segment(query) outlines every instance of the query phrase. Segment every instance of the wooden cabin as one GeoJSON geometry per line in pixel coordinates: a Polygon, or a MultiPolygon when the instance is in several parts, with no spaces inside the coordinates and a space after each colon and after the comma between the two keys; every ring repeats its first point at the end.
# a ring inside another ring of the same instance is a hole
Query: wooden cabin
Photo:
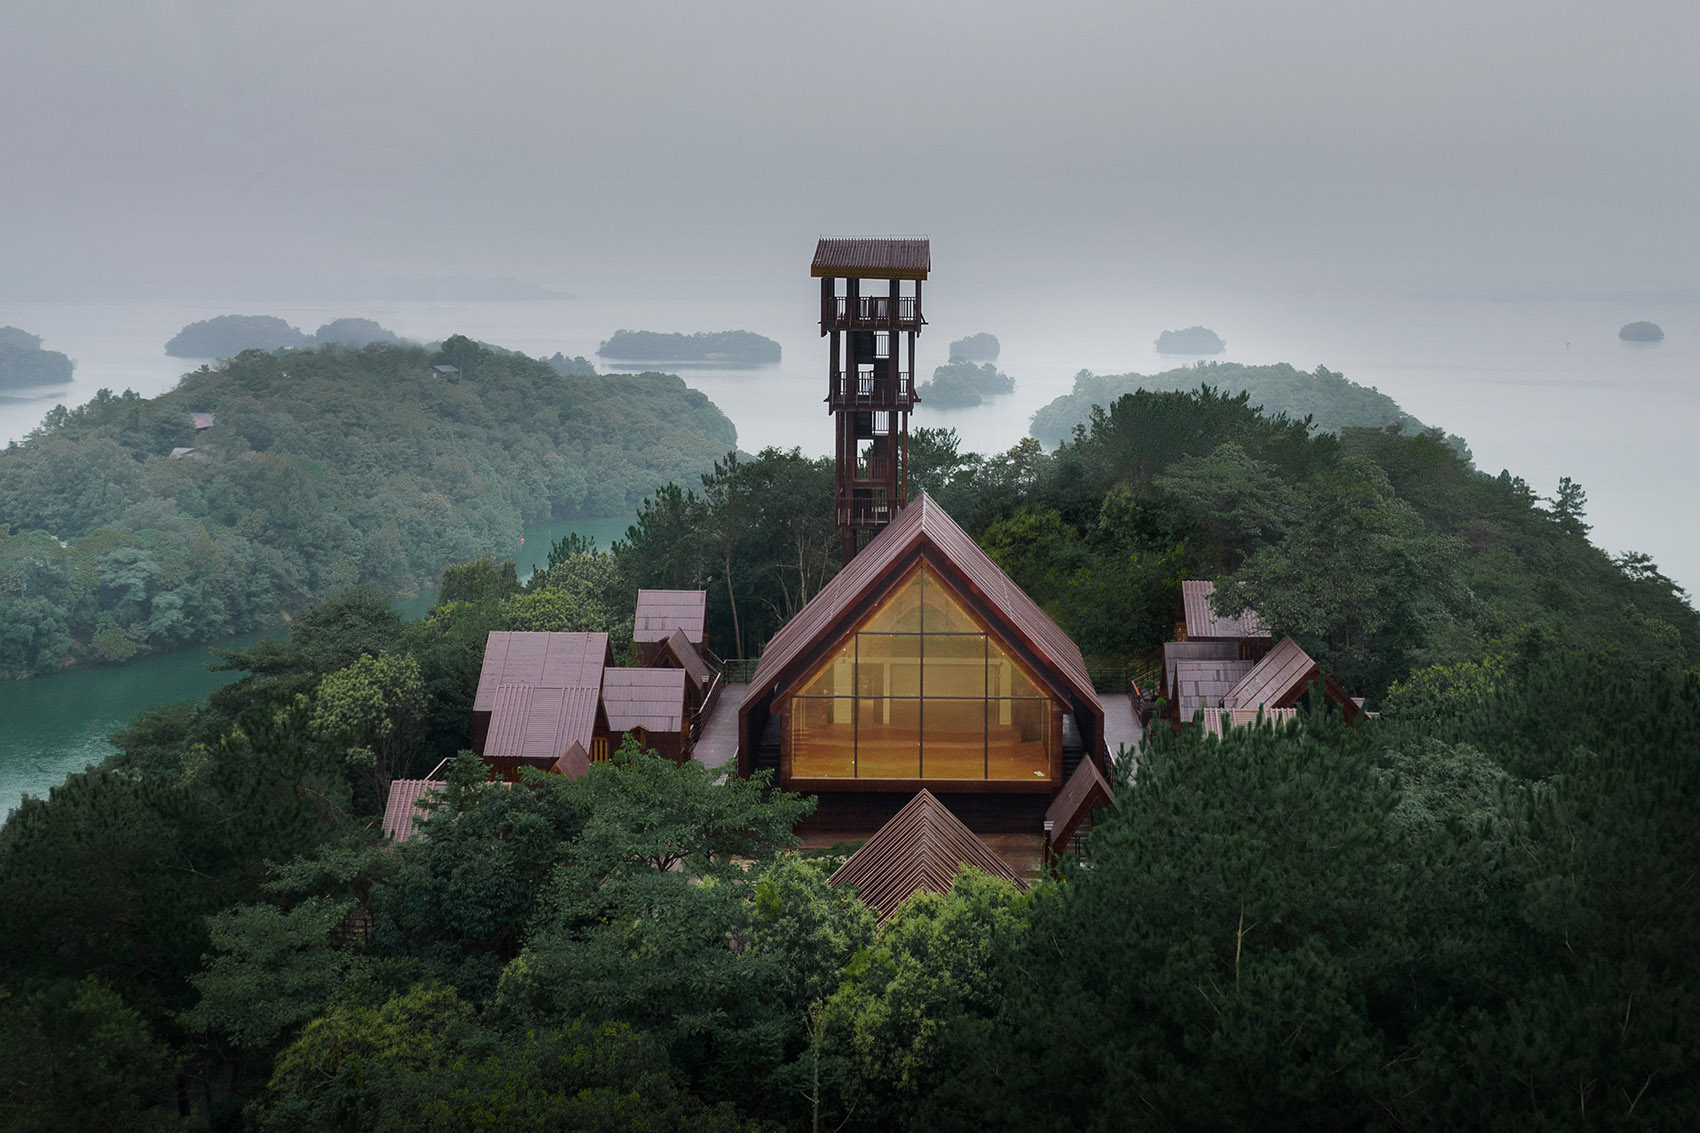
{"type": "Polygon", "coordinates": [[[1091,760],[1101,775],[1108,772],[1103,710],[1078,648],[1044,612],[1008,578],[939,505],[923,494],[904,508],[812,601],[775,635],[761,658],[740,710],[739,774],[771,769],[782,787],[819,796],[819,808],[799,831],[808,845],[868,836],[924,787],[981,836],[1007,835],[1027,863],[1042,858],[1044,814],[1081,761],[1091,760]]]}
{"type": "Polygon", "coordinates": [[[472,739],[475,752],[506,777],[516,776],[521,765],[581,775],[588,762],[607,758],[611,733],[601,697],[603,675],[612,660],[607,633],[490,632],[473,709],[472,739]]]}
{"type": "Polygon", "coordinates": [[[603,675],[602,696],[611,735],[617,745],[622,735],[629,734],[642,746],[678,764],[690,758],[692,742],[689,724],[687,674],[680,668],[608,668],[603,675]]]}
{"type": "Polygon", "coordinates": [[[675,590],[639,589],[637,597],[633,634],[633,639],[643,666],[679,664],[673,648],[673,638],[676,632],[697,656],[706,661],[708,655],[706,641],[707,595],[705,590],[675,590]]]}

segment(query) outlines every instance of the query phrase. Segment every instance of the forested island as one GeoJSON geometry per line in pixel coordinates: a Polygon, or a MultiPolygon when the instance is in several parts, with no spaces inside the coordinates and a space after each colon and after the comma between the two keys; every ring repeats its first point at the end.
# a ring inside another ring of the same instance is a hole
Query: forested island
{"type": "MultiPolygon", "coordinates": [[[[1096,375],[1084,370],[1077,373],[1071,393],[1050,401],[1033,415],[1029,433],[1051,447],[1071,438],[1075,429],[1088,423],[1093,406],[1106,406],[1134,390],[1171,391],[1194,389],[1202,384],[1225,393],[1249,392],[1252,405],[1261,405],[1268,414],[1285,413],[1295,418],[1309,417],[1319,429],[1334,433],[1345,427],[1397,425],[1407,432],[1420,433],[1428,427],[1405,411],[1390,397],[1321,366],[1309,373],[1285,363],[1261,366],[1232,363],[1202,362],[1153,375],[1130,374],[1096,375]]],[[[1451,438],[1456,447],[1467,453],[1462,440],[1451,438]]]]}
{"type": "Polygon", "coordinates": [[[936,408],[959,408],[980,405],[987,398],[1014,392],[1015,380],[998,370],[992,362],[976,363],[954,357],[950,362],[935,369],[931,380],[920,385],[916,391],[924,403],[936,408]]]}
{"type": "Polygon", "coordinates": [[[72,380],[73,363],[64,353],[42,349],[40,337],[13,326],[0,326],[0,388],[21,388],[67,384],[72,380]]]}
{"type": "Polygon", "coordinates": [[[781,358],[780,343],[749,331],[699,332],[691,334],[620,330],[599,345],[597,353],[600,357],[625,361],[648,362],[685,362],[732,366],[750,366],[777,363],[781,358]]]}
{"type": "Polygon", "coordinates": [[[169,356],[191,358],[229,358],[249,349],[269,351],[332,344],[355,349],[373,344],[398,345],[403,340],[374,321],[362,318],[342,318],[323,325],[311,336],[281,319],[271,316],[226,315],[191,323],[166,343],[165,351],[169,356]]]}
{"type": "MultiPolygon", "coordinates": [[[[1437,433],[1353,427],[1328,434],[1210,388],[1116,397],[1052,455],[1030,438],[1003,454],[963,454],[951,430],[915,430],[911,474],[1099,663],[1142,657],[1172,634],[1180,578],[1217,578],[1380,710],[1352,726],[1321,702],[1284,726],[1153,734],[1079,853],[1026,891],[966,870],[948,896],[916,895],[887,925],[827,877],[846,850],[793,854],[788,832],[812,801],[626,749],[577,780],[525,772],[521,787],[492,790],[466,747],[482,646],[490,629],[626,630],[635,586],[707,588],[715,650],[749,655],[837,570],[832,463],[772,449],[661,489],[610,552],[564,540],[526,586],[505,562],[477,561],[448,571],[431,615],[407,625],[371,591],[347,590],[300,612],[288,639],[226,656],[246,676],[199,707],[161,706],[115,737],[120,754],[16,811],[0,833],[0,1106],[17,1127],[178,1128],[178,1111],[219,1128],[577,1128],[937,1130],[1242,1127],[1435,1129],[1590,1124],[1691,1128],[1700,1118],[1694,865],[1700,848],[1700,615],[1645,555],[1608,556],[1588,541],[1584,491],[1565,480],[1545,499],[1516,476],[1479,473],[1437,433]],[[376,831],[384,777],[421,774],[449,758],[444,797],[413,841],[386,845],[376,831]]],[[[238,359],[235,381],[277,386],[311,355],[238,359]]],[[[332,400],[342,428],[361,415],[332,400]]]]}
{"type": "Polygon", "coordinates": [[[558,373],[567,376],[596,376],[594,364],[581,356],[567,357],[558,351],[554,355],[544,360],[558,373]]]}
{"type": "Polygon", "coordinates": [[[1157,352],[1167,354],[1217,354],[1226,350],[1226,343],[1213,331],[1202,326],[1195,326],[1181,330],[1167,330],[1161,333],[1153,344],[1157,352]]]}
{"type": "Polygon", "coordinates": [[[1659,325],[1651,322],[1643,321],[1636,321],[1624,325],[1619,331],[1619,338],[1624,341],[1642,343],[1662,342],[1666,334],[1659,325]]]}
{"type": "Polygon", "coordinates": [[[953,341],[948,346],[950,361],[987,362],[995,362],[999,357],[1001,346],[995,335],[981,331],[953,341]]]}
{"type": "Polygon", "coordinates": [[[524,523],[574,515],[628,515],[658,484],[693,476],[736,445],[735,429],[720,411],[676,376],[650,373],[607,378],[563,377],[546,363],[454,335],[437,354],[419,346],[329,347],[272,354],[254,350],[186,375],[174,390],[153,399],[104,391],[77,408],[56,407],[24,442],[0,451],[0,672],[19,677],[84,662],[112,662],[261,628],[305,603],[358,583],[406,592],[435,579],[443,566],[515,544],[524,523]],[[446,382],[433,367],[452,360],[461,372],[446,382]]]}

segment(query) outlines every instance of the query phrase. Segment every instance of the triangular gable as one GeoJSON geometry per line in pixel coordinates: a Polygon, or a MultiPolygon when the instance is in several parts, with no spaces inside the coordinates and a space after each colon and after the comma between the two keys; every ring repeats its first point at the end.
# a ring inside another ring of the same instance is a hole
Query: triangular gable
{"type": "Polygon", "coordinates": [[[770,640],[751,679],[743,715],[774,693],[783,693],[853,632],[858,624],[903,582],[911,568],[925,561],[940,582],[982,623],[991,636],[1027,666],[1060,700],[1071,701],[1096,717],[1084,734],[1096,734],[1101,749],[1102,708],[1079,649],[1061,628],[992,561],[940,506],[923,493],[899,511],[895,519],[770,640]]]}
{"type": "Polygon", "coordinates": [[[1082,760],[1048,808],[1044,818],[1053,854],[1059,856],[1066,851],[1069,843],[1082,824],[1088,821],[1094,812],[1116,805],[1113,789],[1092,760],[1082,760]]]}
{"type": "Polygon", "coordinates": [[[880,924],[885,924],[916,891],[923,889],[942,895],[949,892],[959,868],[965,864],[1025,889],[1022,879],[928,790],[923,789],[888,821],[830,877],[831,886],[853,886],[860,900],[876,911],[880,924]]]}
{"type": "Polygon", "coordinates": [[[1292,638],[1286,637],[1279,643],[1247,673],[1221,701],[1224,708],[1288,708],[1294,706],[1310,685],[1321,675],[1324,679],[1324,693],[1329,700],[1340,706],[1347,721],[1355,720],[1359,707],[1332,677],[1322,674],[1320,667],[1292,638]]]}
{"type": "Polygon", "coordinates": [[[712,681],[712,671],[706,661],[681,629],[676,629],[666,639],[664,657],[683,670],[694,688],[700,693],[712,681]]]}
{"type": "Polygon", "coordinates": [[[570,745],[553,766],[553,770],[564,777],[576,779],[587,774],[590,760],[586,748],[576,741],[570,745]]]}

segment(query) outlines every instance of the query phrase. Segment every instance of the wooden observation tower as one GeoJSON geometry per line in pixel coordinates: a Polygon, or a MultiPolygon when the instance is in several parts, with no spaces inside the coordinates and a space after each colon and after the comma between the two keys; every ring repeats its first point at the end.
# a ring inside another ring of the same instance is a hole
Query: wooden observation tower
{"type": "Polygon", "coordinates": [[[907,420],[916,398],[914,391],[914,343],[924,324],[920,289],[930,270],[930,247],[927,238],[824,238],[817,245],[810,276],[821,279],[820,335],[830,337],[829,393],[826,399],[836,425],[836,525],[840,534],[842,561],[847,564],[866,540],[890,523],[907,498],[907,420]]]}

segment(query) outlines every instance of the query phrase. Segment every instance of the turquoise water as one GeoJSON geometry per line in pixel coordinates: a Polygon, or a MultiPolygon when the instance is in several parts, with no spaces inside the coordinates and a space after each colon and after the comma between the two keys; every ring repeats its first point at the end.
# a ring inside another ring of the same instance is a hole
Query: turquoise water
{"type": "MultiPolygon", "coordinates": [[[[43,796],[67,776],[103,759],[114,751],[107,738],[143,709],[156,705],[200,700],[217,687],[240,677],[240,673],[211,671],[205,666],[214,660],[205,646],[105,669],[92,669],[18,682],[0,682],[0,816],[9,813],[24,795],[43,796]]],[[[527,528],[521,546],[492,549],[491,554],[514,558],[521,578],[545,563],[552,542],[574,531],[594,538],[603,550],[624,533],[633,517],[600,517],[552,522],[527,528]]],[[[434,589],[396,602],[405,617],[421,617],[435,599],[434,589]]],[[[253,644],[266,635],[254,634],[216,643],[219,648],[242,648],[253,644]]]]}

